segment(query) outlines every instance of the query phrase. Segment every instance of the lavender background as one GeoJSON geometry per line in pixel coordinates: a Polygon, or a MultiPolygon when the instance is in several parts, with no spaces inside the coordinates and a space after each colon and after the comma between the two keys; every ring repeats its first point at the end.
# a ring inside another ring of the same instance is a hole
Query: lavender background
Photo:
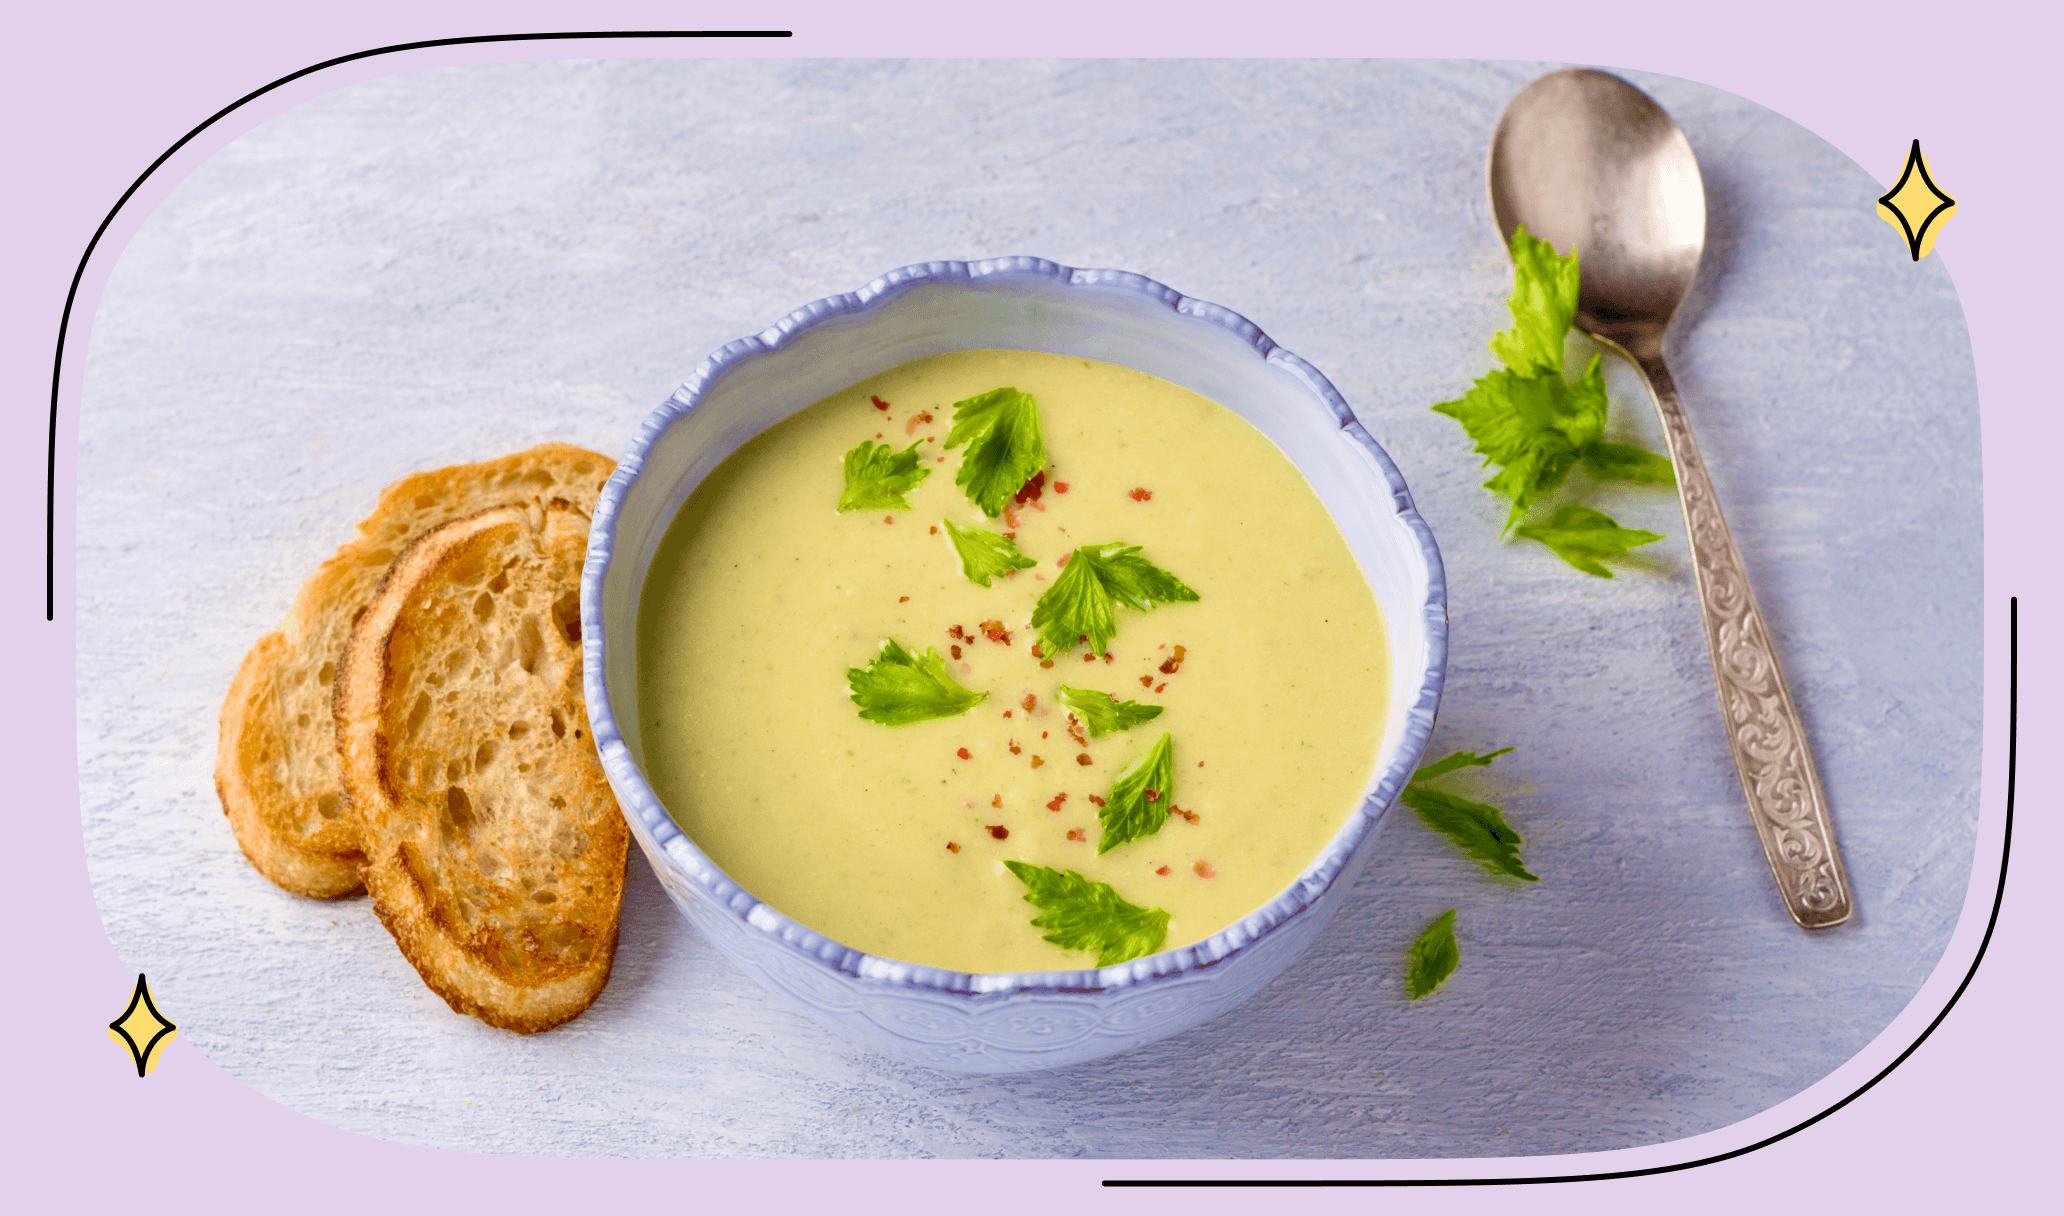
{"type": "MultiPolygon", "coordinates": [[[[1871,18],[1751,0],[1717,23],[1700,11],[1661,12],[1635,26],[1541,22],[1538,7],[1491,0],[1462,15],[1336,14],[1328,3],[1278,5],[1272,21],[1164,26],[1145,14],[1059,3],[1009,19],[965,15],[950,27],[924,24],[916,11],[792,6],[799,36],[779,54],[1145,53],[1532,56],[1655,67],[1753,95],[1825,136],[1886,185],[1915,134],[1966,207],[1934,256],[1955,271],[1977,353],[1986,424],[1986,731],[1978,881],[1940,971],[1887,1033],[1802,1097],[1706,1137],[1645,1150],[1512,1162],[1183,1165],[1185,1175],[1419,1177],[1556,1174],[1663,1164],[1752,1143],[1827,1108],[1892,1061],[1948,1000],[1986,931],[2006,797],[2006,595],[2023,597],[2021,738],[2054,737],[2055,632],[2042,629],[2055,571],[2030,558],[2046,545],[2043,468],[2057,436],[2037,334],[2056,255],[2023,239],[2040,228],[2057,174],[1991,118],[2035,104],[2043,43],[2019,8],[1980,2],[1932,25],[1918,50],[1910,17],[1882,9],[1871,18]]],[[[437,1193],[545,1199],[588,1195],[597,1174],[578,1163],[426,1153],[336,1132],[266,1101],[181,1042],[149,1082],[139,1082],[97,1028],[116,1012],[135,976],[107,948],[82,865],[74,718],[48,710],[72,697],[71,620],[42,621],[40,529],[21,527],[2,534],[22,648],[10,667],[22,694],[7,701],[22,854],[48,859],[19,880],[40,930],[20,946],[41,991],[2,1012],[25,1095],[6,1115],[25,1168],[10,1185],[33,1198],[95,1191],[109,1134],[123,1134],[124,1159],[172,1188],[292,1188],[309,1210],[340,1210],[357,1202],[349,1192],[303,1184],[348,1167],[437,1193]]],[[[43,414],[55,321],[85,242],[129,181],[190,126],[247,89],[335,54],[417,38],[567,25],[545,5],[432,0],[290,16],[237,0],[218,0],[175,13],[42,10],[18,23],[34,53],[0,84],[16,115],[9,146],[37,183],[0,200],[22,243],[0,307],[16,412],[5,489],[23,521],[42,513],[43,414]]],[[[1525,1201],[1551,1210],[1600,1202],[1719,1204],[1770,1193],[1865,1202],[2013,1196],[2031,1179],[2054,1058],[2026,1051],[2058,988],[2039,929],[2062,913],[2054,884],[2031,884],[2024,860],[1978,979],[1932,1039],[1868,1095],[1794,1138],[1716,1167],[1592,1186],[1530,1188],[1525,1201]]],[[[986,1182],[987,1203],[1012,1210],[1101,1197],[1135,1207],[1139,1197],[1096,1190],[1096,1178],[1140,1171],[1105,1165],[837,1166],[619,1162],[606,1176],[620,1196],[738,1196],[986,1182]]],[[[65,367],[57,451],[58,603],[70,607],[76,391],[90,316],[107,268],[145,215],[194,164],[265,116],[349,82],[431,64],[551,57],[561,43],[410,51],[328,69],[248,105],[172,157],[116,215],[83,279],[65,367]]],[[[2017,859],[2054,847],[2055,828],[2026,809],[2054,793],[2054,778],[2022,750],[2017,859]]],[[[682,21],[679,12],[633,1],[602,6],[592,23],[648,29],[682,21]]],[[[581,44],[576,53],[681,55],[682,44],[581,44]]],[[[1457,1211],[1509,1205],[1506,1190],[1441,1192],[1457,1211]]],[[[1200,1210],[1249,1205],[1250,1195],[1190,1192],[1184,1200],[1200,1210]]],[[[697,44],[694,52],[736,55],[735,46],[697,44]]]]}

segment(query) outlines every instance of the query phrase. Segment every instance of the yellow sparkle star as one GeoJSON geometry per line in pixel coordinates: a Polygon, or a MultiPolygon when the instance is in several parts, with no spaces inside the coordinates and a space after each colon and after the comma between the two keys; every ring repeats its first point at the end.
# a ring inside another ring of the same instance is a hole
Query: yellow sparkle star
{"type": "Polygon", "coordinates": [[[157,1066],[164,1050],[176,1036],[177,1027],[159,1013],[151,997],[143,975],[139,974],[136,986],[128,1007],[121,1016],[109,1025],[108,1035],[111,1041],[124,1048],[134,1060],[140,1078],[145,1076],[157,1066]]]}
{"type": "Polygon", "coordinates": [[[1877,211],[1881,218],[1901,230],[1908,244],[1913,260],[1917,261],[1929,254],[1942,227],[1956,212],[1957,202],[1939,187],[1929,172],[1927,161],[1916,138],[1898,182],[1877,200],[1877,211]]]}

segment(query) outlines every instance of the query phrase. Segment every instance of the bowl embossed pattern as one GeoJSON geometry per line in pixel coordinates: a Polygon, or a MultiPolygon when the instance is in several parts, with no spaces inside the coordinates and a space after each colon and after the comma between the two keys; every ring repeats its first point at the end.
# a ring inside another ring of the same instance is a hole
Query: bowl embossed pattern
{"type": "Polygon", "coordinates": [[[1396,468],[1324,376],[1237,314],[1127,271],[1078,269],[1027,256],[968,262],[932,262],[892,270],[856,292],[821,299],[714,353],[644,422],[599,500],[581,590],[586,695],[595,743],[632,831],[666,891],[689,921],[741,969],[837,1034],[900,1060],[958,1072],[1012,1072],[1082,1063],[1176,1034],[1240,1004],[1288,967],[1332,916],[1374,845],[1386,815],[1429,740],[1446,670],[1446,595],[1439,553],[1396,468]],[[1326,847],[1283,892],[1233,925],[1201,941],[1101,969],[985,974],[958,973],[860,953],[796,923],[738,886],[676,827],[637,763],[635,627],[644,573],[668,524],[700,480],[753,435],[835,391],[901,363],[948,351],[996,348],[1050,351],[1128,366],[1191,389],[1234,410],[1275,442],[1303,472],[1341,529],[1379,601],[1390,637],[1391,701],[1379,763],[1366,795],[1326,847]]]}

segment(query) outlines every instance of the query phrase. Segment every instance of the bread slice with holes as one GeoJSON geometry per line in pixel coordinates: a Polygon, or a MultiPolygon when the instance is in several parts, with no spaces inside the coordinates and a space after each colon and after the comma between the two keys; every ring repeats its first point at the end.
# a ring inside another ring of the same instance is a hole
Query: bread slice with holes
{"type": "Polygon", "coordinates": [[[261,638],[246,656],[231,685],[221,713],[216,772],[217,793],[243,853],[262,874],[289,891],[313,897],[338,897],[359,890],[361,856],[356,827],[345,811],[331,711],[333,677],[349,632],[399,551],[415,538],[444,524],[502,504],[558,499],[589,513],[615,464],[604,456],[571,445],[548,444],[493,461],[455,466],[411,476],[389,487],[353,537],[307,580],[280,629],[261,638]]]}
{"type": "Polygon", "coordinates": [[[590,518],[570,505],[537,502],[485,511],[426,533],[401,554],[349,637],[337,680],[334,706],[343,783],[365,857],[361,872],[377,913],[424,981],[457,1011],[523,1034],[547,1029],[578,1015],[601,992],[612,967],[629,836],[592,742],[583,695],[578,591],[590,518]]]}

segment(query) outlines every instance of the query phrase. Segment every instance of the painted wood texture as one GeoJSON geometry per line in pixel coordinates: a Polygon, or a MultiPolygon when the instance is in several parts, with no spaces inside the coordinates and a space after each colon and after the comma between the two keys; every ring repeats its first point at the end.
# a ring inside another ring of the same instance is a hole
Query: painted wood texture
{"type": "MultiPolygon", "coordinates": [[[[537,1154],[899,1156],[1451,1156],[1575,1151],[1663,1141],[1725,1125],[1796,1093],[1860,1049],[1902,1008],[1942,953],[1968,883],[1976,821],[1980,714],[1980,506],[1975,373],[1956,295],[1938,258],[1916,264],[1871,206],[1883,186],[1811,134],[1745,100],[1684,81],[1637,76],[1689,133],[1709,189],[1708,263],[1671,347],[1671,363],[1786,666],[1825,779],[1860,910],[1850,926],[1808,936],[1780,908],[1724,746],[1675,501],[1655,490],[1603,495],[1592,504],[1669,537],[1609,582],[1579,575],[1537,545],[1496,541],[1501,514],[1458,427],[1427,410],[1486,370],[1510,275],[1483,197],[1484,144],[1504,100],[1546,65],[1407,63],[844,63],[608,61],[424,70],[339,90],[258,126],[183,182],[124,251],[94,319],[79,428],[78,695],[81,808],[93,887],[115,949],[202,1053],[263,1093],[334,1126],[416,1144],[537,1154]],[[1241,312],[1327,373],[1399,464],[1443,548],[1453,602],[1452,667],[1434,750],[1519,748],[1456,786],[1504,806],[1542,883],[1500,885],[1401,810],[1338,917],[1308,954],[1251,1002],[1194,1032],[1104,1063],[1055,1073],[973,1080],[902,1067],[843,1044],[749,983],[696,936],[634,856],[616,977],[591,1011],[549,1035],[518,1039],[452,1014],[422,986],[359,898],[320,904],[273,889],[242,861],[211,789],[217,711],[235,665],[386,484],[408,472],[563,439],[612,453],[704,354],[803,303],[911,261],[1015,253],[1136,270],[1241,312]],[[1403,998],[1405,948],[1430,919],[1453,905],[1463,962],[1442,990],[1415,1005],[1403,998]]],[[[1614,428],[1659,447],[1660,429],[1623,368],[1613,368],[1614,428]]]]}

